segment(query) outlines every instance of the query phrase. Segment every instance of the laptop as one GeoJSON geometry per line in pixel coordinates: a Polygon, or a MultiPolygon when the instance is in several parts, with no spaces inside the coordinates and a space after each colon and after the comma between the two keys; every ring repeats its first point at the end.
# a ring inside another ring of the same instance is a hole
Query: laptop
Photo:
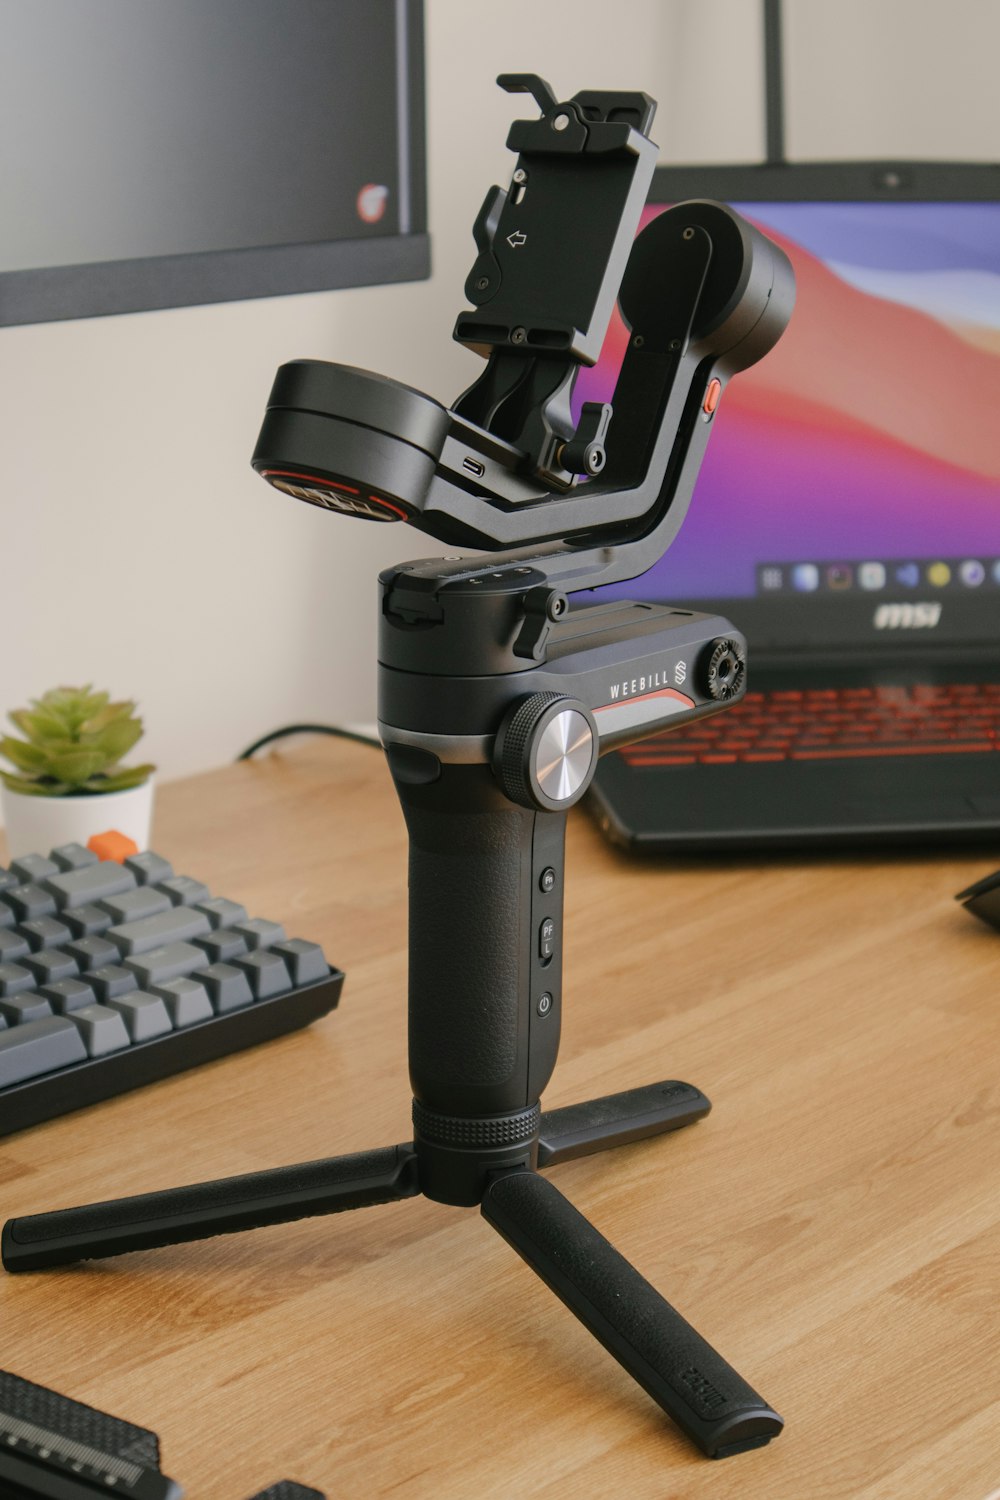
{"type": "MultiPolygon", "coordinates": [[[[799,297],[788,330],[772,353],[728,386],[686,520],[665,558],[640,579],[601,592],[721,613],[749,638],[748,696],[717,716],[602,757],[590,804],[607,837],[633,851],[656,853],[989,841],[1000,840],[1000,167],[986,164],[828,163],[658,169],[646,215],[691,196],[725,200],[783,246],[795,265],[799,297]]],[[[577,400],[610,400],[626,334],[616,325],[596,366],[579,377],[577,400]]]]}

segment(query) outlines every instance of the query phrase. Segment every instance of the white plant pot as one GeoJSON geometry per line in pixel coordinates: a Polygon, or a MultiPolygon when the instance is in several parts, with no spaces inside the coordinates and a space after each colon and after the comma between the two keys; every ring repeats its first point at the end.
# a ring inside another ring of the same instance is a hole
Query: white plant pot
{"type": "Polygon", "coordinates": [[[150,848],[154,782],[152,776],[142,785],[122,791],[99,794],[58,797],[21,795],[0,782],[0,804],[2,808],[8,855],[10,859],[33,853],[48,854],[51,849],[74,842],[86,845],[93,835],[115,830],[132,839],[142,852],[150,848]]]}

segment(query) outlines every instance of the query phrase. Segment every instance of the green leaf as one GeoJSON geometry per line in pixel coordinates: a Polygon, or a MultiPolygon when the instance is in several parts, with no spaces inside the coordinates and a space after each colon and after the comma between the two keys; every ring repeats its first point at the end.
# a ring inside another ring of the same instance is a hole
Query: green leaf
{"type": "Polygon", "coordinates": [[[0,753],[20,770],[31,773],[42,771],[48,764],[48,755],[38,747],[11,736],[1,736],[0,741],[0,753]]]}
{"type": "Polygon", "coordinates": [[[102,754],[105,769],[115,764],[127,754],[142,736],[143,728],[141,721],[135,720],[121,720],[106,727],[99,736],[81,737],[81,744],[102,754]]]}
{"type": "Polygon", "coordinates": [[[129,721],[134,712],[136,706],[134,702],[125,701],[105,704],[97,712],[90,715],[81,725],[81,734],[87,736],[99,735],[110,725],[118,720],[129,721]]]}
{"type": "Polygon", "coordinates": [[[7,787],[14,791],[24,795],[45,797],[66,795],[70,790],[69,786],[40,779],[36,780],[18,776],[8,772],[0,770],[0,778],[7,787]]]}
{"type": "Polygon", "coordinates": [[[77,786],[84,784],[93,776],[103,770],[106,764],[105,758],[99,751],[76,746],[68,748],[60,753],[50,755],[46,772],[60,781],[77,786]]]}
{"type": "Polygon", "coordinates": [[[70,739],[68,727],[60,717],[42,708],[15,710],[9,714],[9,718],[25,735],[30,742],[37,744],[66,744],[70,739]]]}
{"type": "Polygon", "coordinates": [[[143,784],[156,769],[155,765],[145,764],[137,767],[127,768],[108,775],[95,776],[84,785],[83,790],[95,792],[109,792],[123,790],[143,784]]]}

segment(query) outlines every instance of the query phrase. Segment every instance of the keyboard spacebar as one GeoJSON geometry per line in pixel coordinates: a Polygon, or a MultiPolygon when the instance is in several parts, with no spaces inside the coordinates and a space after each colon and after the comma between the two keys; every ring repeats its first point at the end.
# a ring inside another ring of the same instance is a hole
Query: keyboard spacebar
{"type": "Polygon", "coordinates": [[[187,907],[179,907],[145,918],[141,918],[111,927],[106,934],[107,939],[114,943],[125,957],[137,955],[172,943],[208,935],[212,927],[207,915],[187,907]]]}
{"type": "Polygon", "coordinates": [[[87,1052],[79,1029],[68,1018],[51,1016],[18,1025],[0,1032],[0,1087],[6,1087],[87,1059],[87,1052]]]}
{"type": "Polygon", "coordinates": [[[134,973],[140,986],[147,989],[175,978],[185,977],[198,969],[204,968],[210,963],[204,950],[185,942],[173,942],[146,953],[124,959],[124,966],[134,973]]]}

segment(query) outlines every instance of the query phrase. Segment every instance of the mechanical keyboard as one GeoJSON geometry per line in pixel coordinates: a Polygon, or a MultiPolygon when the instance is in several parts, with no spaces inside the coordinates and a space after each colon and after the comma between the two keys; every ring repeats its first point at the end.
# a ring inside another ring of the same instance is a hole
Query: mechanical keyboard
{"type": "Polygon", "coordinates": [[[250,916],[239,902],[212,894],[201,881],[175,873],[167,859],[150,850],[113,861],[75,843],[41,854],[26,855],[0,871],[0,1135],[4,1135],[302,1027],[337,1007],[344,975],[327,963],[319,944],[288,937],[279,922],[250,916]]]}
{"type": "Polygon", "coordinates": [[[976,684],[861,687],[794,691],[750,692],[726,712],[642,741],[619,752],[631,767],[661,767],[696,764],[753,763],[1000,751],[1000,684],[976,684]]]}

